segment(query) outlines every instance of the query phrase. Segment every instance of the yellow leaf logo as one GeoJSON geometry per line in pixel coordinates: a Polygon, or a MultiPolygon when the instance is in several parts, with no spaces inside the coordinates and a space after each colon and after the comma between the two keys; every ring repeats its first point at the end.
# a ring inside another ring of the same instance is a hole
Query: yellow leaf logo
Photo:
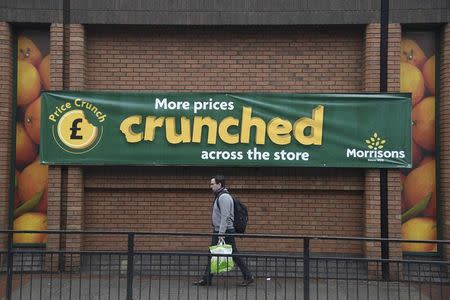
{"type": "Polygon", "coordinates": [[[374,132],[373,136],[368,139],[365,140],[365,144],[366,143],[368,148],[372,150],[379,150],[383,148],[386,142],[386,141],[379,136],[377,132],[374,132]]]}

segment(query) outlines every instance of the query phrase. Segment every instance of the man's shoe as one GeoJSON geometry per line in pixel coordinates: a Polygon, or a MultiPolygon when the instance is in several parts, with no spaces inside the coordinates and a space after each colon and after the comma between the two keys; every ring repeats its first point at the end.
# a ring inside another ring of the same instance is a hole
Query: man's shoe
{"type": "Polygon", "coordinates": [[[254,276],[252,276],[250,277],[245,279],[238,285],[244,287],[245,287],[249,285],[254,282],[255,279],[254,276]]]}
{"type": "Polygon", "coordinates": [[[201,280],[194,282],[193,285],[200,286],[209,286],[211,285],[211,281],[206,281],[208,280],[201,279],[201,280]]]}

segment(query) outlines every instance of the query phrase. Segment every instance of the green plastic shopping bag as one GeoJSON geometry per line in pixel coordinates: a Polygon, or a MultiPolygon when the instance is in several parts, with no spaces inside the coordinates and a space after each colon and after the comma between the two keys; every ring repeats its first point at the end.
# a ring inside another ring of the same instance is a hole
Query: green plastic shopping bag
{"type": "Polygon", "coordinates": [[[217,256],[215,255],[222,254],[228,254],[226,255],[232,254],[232,245],[226,244],[221,242],[217,245],[209,247],[210,253],[214,255],[211,258],[210,269],[212,274],[217,274],[226,272],[231,271],[234,267],[234,262],[232,257],[217,256]]]}

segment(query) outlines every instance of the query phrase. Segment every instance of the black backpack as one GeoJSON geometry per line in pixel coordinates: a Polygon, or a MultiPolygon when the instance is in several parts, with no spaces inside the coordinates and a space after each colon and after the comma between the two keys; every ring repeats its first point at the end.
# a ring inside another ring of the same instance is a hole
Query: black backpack
{"type": "MultiPolygon", "coordinates": [[[[234,218],[233,225],[236,231],[236,233],[245,233],[245,231],[248,221],[248,210],[245,204],[242,203],[239,198],[229,195],[232,197],[234,205],[234,218]]],[[[228,192],[222,192],[217,198],[217,202],[222,193],[223,194],[228,192]]],[[[217,204],[220,211],[220,206],[218,201],[217,204]]]]}

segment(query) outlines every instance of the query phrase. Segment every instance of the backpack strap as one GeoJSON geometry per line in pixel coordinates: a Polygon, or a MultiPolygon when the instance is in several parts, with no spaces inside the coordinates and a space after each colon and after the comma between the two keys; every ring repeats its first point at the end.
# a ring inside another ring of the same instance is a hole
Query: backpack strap
{"type": "Polygon", "coordinates": [[[224,190],[220,192],[220,193],[216,198],[217,205],[219,209],[219,211],[221,210],[220,207],[219,199],[221,195],[225,194],[229,194],[229,192],[224,190]]]}

